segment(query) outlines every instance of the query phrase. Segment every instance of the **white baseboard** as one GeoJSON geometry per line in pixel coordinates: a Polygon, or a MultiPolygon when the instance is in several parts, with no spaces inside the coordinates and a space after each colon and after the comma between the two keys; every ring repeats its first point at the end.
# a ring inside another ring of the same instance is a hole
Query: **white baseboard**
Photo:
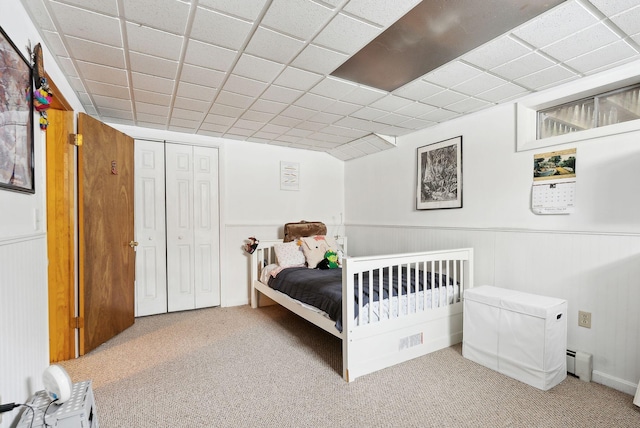
{"type": "Polygon", "coordinates": [[[594,370],[592,373],[592,381],[609,387],[614,389],[628,394],[633,396],[636,392],[638,385],[632,383],[622,379],[617,378],[601,372],[594,370]]]}

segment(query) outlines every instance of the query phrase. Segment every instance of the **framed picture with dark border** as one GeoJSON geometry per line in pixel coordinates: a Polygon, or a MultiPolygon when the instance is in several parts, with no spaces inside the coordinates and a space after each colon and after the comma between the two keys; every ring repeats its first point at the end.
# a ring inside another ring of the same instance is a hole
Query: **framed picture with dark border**
{"type": "Polygon", "coordinates": [[[34,156],[33,101],[32,68],[29,61],[23,56],[4,31],[0,27],[0,189],[30,193],[35,193],[34,174],[34,156]]]}
{"type": "Polygon", "coordinates": [[[416,206],[417,210],[433,209],[462,208],[462,135],[443,141],[417,148],[417,187],[416,206]]]}

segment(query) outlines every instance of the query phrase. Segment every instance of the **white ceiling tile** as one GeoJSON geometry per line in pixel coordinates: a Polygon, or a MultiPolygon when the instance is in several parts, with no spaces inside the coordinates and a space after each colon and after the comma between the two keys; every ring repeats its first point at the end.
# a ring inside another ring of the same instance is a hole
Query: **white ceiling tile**
{"type": "Polygon", "coordinates": [[[447,109],[439,108],[420,117],[420,119],[439,123],[448,120],[458,117],[460,114],[447,109]]]}
{"type": "Polygon", "coordinates": [[[335,114],[344,115],[349,115],[361,108],[361,106],[356,104],[349,103],[341,101],[337,101],[324,109],[324,111],[335,114]]]}
{"type": "Polygon", "coordinates": [[[77,92],[77,95],[80,101],[83,105],[92,105],[92,102],[87,93],[83,92],[77,92]]]}
{"type": "Polygon", "coordinates": [[[259,99],[253,104],[251,108],[259,112],[278,114],[287,107],[287,104],[281,102],[277,102],[264,99],[259,99]]]}
{"type": "Polygon", "coordinates": [[[159,125],[164,125],[167,123],[168,117],[166,116],[162,116],[138,112],[136,116],[137,118],[138,124],[140,124],[140,122],[149,123],[153,123],[159,125]]]}
{"type": "Polygon", "coordinates": [[[186,110],[189,110],[198,114],[201,112],[206,112],[211,104],[210,100],[202,99],[199,97],[198,99],[176,96],[174,103],[174,108],[186,110]]]}
{"type": "Polygon", "coordinates": [[[357,104],[362,105],[367,105],[377,100],[382,98],[388,94],[387,92],[376,89],[363,86],[359,86],[354,90],[347,93],[340,97],[339,98],[340,100],[357,104]]]}
{"type": "Polygon", "coordinates": [[[317,83],[322,77],[321,75],[297,68],[293,67],[287,67],[275,81],[274,83],[284,87],[306,91],[317,83]]]}
{"type": "Polygon", "coordinates": [[[121,69],[81,61],[77,61],[77,65],[82,78],[90,80],[128,87],[127,75],[125,71],[121,69]]]}
{"type": "Polygon", "coordinates": [[[117,2],[112,0],[57,0],[61,3],[66,3],[72,5],[92,11],[106,14],[116,16],[118,11],[117,8],[117,2]]]}
{"type": "Polygon", "coordinates": [[[135,102],[136,109],[136,113],[139,114],[141,113],[154,115],[159,116],[167,117],[169,112],[168,106],[163,106],[155,104],[150,104],[142,102],[135,102]]]}
{"type": "Polygon", "coordinates": [[[430,105],[425,104],[418,102],[414,102],[410,104],[395,111],[397,113],[405,116],[416,117],[421,116],[430,112],[436,109],[436,108],[430,105]]]}
{"type": "Polygon", "coordinates": [[[58,57],[57,60],[58,63],[65,75],[71,77],[71,78],[75,77],[79,77],[73,63],[70,58],[58,57]]]}
{"type": "Polygon", "coordinates": [[[420,2],[420,0],[398,0],[381,2],[378,0],[351,0],[344,8],[345,11],[366,19],[372,22],[385,26],[387,26],[395,22],[420,2]]]}
{"type": "Polygon", "coordinates": [[[314,131],[295,128],[286,132],[286,136],[287,135],[298,137],[307,137],[312,134],[314,133],[314,131]]]}
{"type": "Polygon", "coordinates": [[[53,55],[58,56],[68,57],[69,55],[65,46],[60,36],[57,32],[53,32],[44,30],[42,33],[44,37],[45,41],[45,45],[49,48],[53,55]]]}
{"type": "Polygon", "coordinates": [[[151,74],[166,78],[174,79],[176,76],[178,64],[177,62],[168,60],[158,57],[146,55],[131,51],[129,56],[130,60],[131,71],[147,74],[151,74]]]}
{"type": "Polygon", "coordinates": [[[397,125],[410,119],[410,117],[394,113],[390,113],[376,119],[376,122],[378,122],[390,125],[397,125]]]}
{"type": "Polygon", "coordinates": [[[304,41],[292,37],[264,27],[259,27],[254,34],[247,46],[245,52],[280,63],[287,64],[298,54],[304,46],[304,41]]]}
{"type": "Polygon", "coordinates": [[[480,75],[482,72],[476,68],[459,61],[452,61],[425,75],[423,80],[433,84],[445,87],[450,87],[462,82],[469,80],[480,75]]]}
{"type": "Polygon", "coordinates": [[[365,107],[352,113],[351,116],[362,119],[375,121],[378,118],[388,114],[388,112],[383,110],[376,109],[371,107],[365,107]]]}
{"type": "Polygon", "coordinates": [[[274,0],[262,20],[262,24],[273,29],[283,32],[292,36],[307,40],[314,34],[323,27],[333,13],[331,9],[308,0],[274,0]]]}
{"type": "Polygon", "coordinates": [[[296,119],[305,120],[312,116],[316,112],[313,110],[301,107],[294,105],[292,105],[283,110],[282,115],[289,117],[291,117],[296,119]]]}
{"type": "Polygon", "coordinates": [[[617,35],[606,26],[601,23],[573,34],[566,38],[551,44],[544,49],[545,53],[558,60],[565,61],[584,54],[614,42],[619,39],[617,35]]]}
{"type": "Polygon", "coordinates": [[[318,46],[310,44],[293,60],[292,65],[299,67],[312,72],[323,74],[329,74],[332,72],[346,60],[348,59],[348,56],[341,53],[318,46]]]}
{"type": "Polygon", "coordinates": [[[579,3],[574,1],[563,3],[544,14],[540,18],[532,20],[517,29],[512,33],[536,47],[543,47],[592,25],[598,22],[596,17],[590,13],[579,3]]]}
{"type": "Polygon", "coordinates": [[[211,124],[203,123],[197,132],[197,134],[206,135],[217,137],[221,137],[228,128],[228,126],[223,125],[211,124]]]}
{"type": "Polygon", "coordinates": [[[514,80],[537,71],[542,70],[554,65],[554,63],[536,52],[534,52],[492,69],[494,73],[508,80],[514,80]]]}
{"type": "Polygon", "coordinates": [[[173,0],[122,0],[124,11],[123,17],[127,20],[146,25],[160,30],[178,34],[182,34],[186,27],[190,6],[186,3],[173,0]]]}
{"type": "Polygon", "coordinates": [[[605,14],[609,16],[619,13],[632,8],[638,6],[639,4],[638,0],[590,0],[590,2],[599,9],[605,14]]]}
{"type": "Polygon", "coordinates": [[[90,80],[85,80],[86,85],[86,89],[94,95],[99,95],[130,100],[130,95],[129,90],[127,86],[123,86],[108,84],[103,82],[90,80]]]}
{"type": "Polygon", "coordinates": [[[500,65],[511,61],[532,52],[532,50],[516,40],[508,36],[504,36],[489,42],[462,56],[462,59],[470,63],[485,69],[492,69],[500,65]]]}
{"type": "Polygon", "coordinates": [[[314,39],[314,43],[349,55],[353,55],[381,32],[380,28],[340,13],[332,19],[329,23],[314,39]]]}
{"type": "Polygon", "coordinates": [[[278,134],[282,134],[288,131],[291,128],[284,126],[278,125],[272,124],[274,123],[269,123],[262,128],[262,131],[266,132],[270,132],[278,134]]]}
{"type": "Polygon", "coordinates": [[[99,113],[102,117],[103,121],[113,123],[131,124],[129,122],[133,120],[133,116],[131,110],[123,110],[104,108],[98,108],[99,113]],[[124,120],[126,122],[121,122],[120,120],[124,120]]]}
{"type": "Polygon", "coordinates": [[[333,77],[327,76],[311,89],[309,92],[332,98],[339,99],[357,89],[358,85],[354,83],[333,77]]]}
{"type": "Polygon", "coordinates": [[[232,50],[204,43],[194,40],[189,40],[189,42],[185,56],[185,63],[227,72],[234,61],[237,54],[237,51],[232,50]]]}
{"type": "Polygon", "coordinates": [[[266,132],[261,131],[257,131],[259,132],[254,133],[252,137],[266,140],[270,141],[274,139],[278,138],[279,134],[266,132]]]}
{"type": "Polygon", "coordinates": [[[225,76],[225,73],[219,71],[193,65],[189,64],[184,64],[182,70],[181,76],[180,77],[182,81],[196,84],[207,87],[218,88],[225,76]]]}
{"type": "Polygon", "coordinates": [[[125,62],[123,49],[97,43],[73,37],[67,37],[66,40],[70,50],[75,59],[93,63],[105,65],[118,68],[124,68],[125,62]]]}
{"type": "Polygon", "coordinates": [[[239,49],[244,43],[252,26],[250,22],[216,12],[208,9],[198,8],[194,20],[190,35],[194,39],[235,50],[239,49]]]}
{"type": "Polygon", "coordinates": [[[131,107],[131,101],[124,99],[116,98],[108,96],[95,95],[93,98],[96,104],[96,106],[99,110],[108,109],[129,110],[131,107]]]}
{"type": "Polygon", "coordinates": [[[401,126],[405,128],[409,128],[415,130],[420,130],[432,126],[436,124],[436,122],[434,122],[413,118],[399,124],[401,126]]]}
{"type": "Polygon", "coordinates": [[[242,119],[242,118],[237,120],[234,126],[234,128],[239,128],[244,129],[251,130],[254,132],[260,129],[264,126],[264,123],[259,122],[245,119],[242,119]]]}
{"type": "Polygon", "coordinates": [[[270,85],[267,89],[263,94],[262,98],[266,99],[264,100],[275,101],[285,103],[292,103],[304,93],[301,91],[279,86],[275,85],[270,85]]]}
{"type": "Polygon", "coordinates": [[[487,73],[482,73],[476,77],[466,81],[458,85],[455,85],[451,88],[458,92],[473,96],[481,92],[485,92],[489,89],[497,87],[507,83],[504,79],[498,77],[487,73]]]}
{"type": "Polygon", "coordinates": [[[476,97],[488,101],[496,103],[501,102],[512,99],[516,97],[522,96],[530,92],[522,87],[510,82],[500,86],[483,92],[476,95],[476,97]]]}
{"type": "Polygon", "coordinates": [[[41,30],[50,31],[57,31],[46,8],[43,4],[42,0],[23,0],[22,2],[25,6],[28,13],[31,17],[34,22],[41,30]]]}
{"type": "Polygon", "coordinates": [[[335,114],[326,112],[318,112],[309,118],[309,122],[310,121],[327,124],[331,124],[340,119],[343,116],[335,114]]]}
{"type": "Polygon", "coordinates": [[[300,129],[314,131],[314,132],[319,131],[324,128],[326,127],[326,125],[322,123],[307,121],[305,121],[296,126],[300,129]]]}
{"type": "Polygon", "coordinates": [[[172,116],[170,124],[170,127],[177,128],[175,127],[191,130],[190,132],[196,131],[195,130],[199,124],[199,121],[185,119],[173,117],[172,116]]]}
{"type": "Polygon", "coordinates": [[[633,34],[640,33],[640,6],[639,6],[619,14],[615,16],[611,17],[611,21],[613,22],[625,32],[628,34],[633,34]]]}
{"type": "Polygon", "coordinates": [[[385,97],[378,100],[374,102],[370,105],[371,107],[387,111],[388,112],[392,112],[404,107],[413,103],[413,101],[411,100],[390,94],[385,97]]]}
{"type": "Polygon", "coordinates": [[[222,125],[226,126],[227,127],[233,125],[237,119],[232,117],[224,116],[216,114],[208,114],[205,118],[203,123],[222,125]]]}
{"type": "Polygon", "coordinates": [[[318,111],[324,110],[330,105],[334,103],[333,99],[310,93],[306,93],[299,98],[295,101],[294,105],[318,111]]]}
{"type": "Polygon", "coordinates": [[[234,74],[230,76],[225,83],[223,89],[226,91],[232,92],[254,98],[258,97],[267,87],[266,83],[251,79],[240,76],[234,74]]]}
{"type": "Polygon", "coordinates": [[[409,99],[413,100],[418,101],[443,91],[444,88],[425,81],[421,79],[419,79],[405,85],[393,91],[393,94],[409,99]]]}
{"type": "Polygon", "coordinates": [[[489,107],[493,104],[480,99],[468,97],[463,100],[447,105],[446,108],[455,112],[462,113],[468,113],[472,112],[477,111],[484,108],[489,107]]]}
{"type": "Polygon", "coordinates": [[[96,42],[118,47],[122,47],[122,39],[119,20],[116,18],[96,13],[59,3],[51,2],[50,4],[52,9],[56,15],[60,31],[65,34],[96,42]]]}
{"type": "Polygon", "coordinates": [[[282,64],[243,53],[233,70],[234,74],[264,82],[272,82],[277,77],[284,67],[282,64]]]}
{"type": "Polygon", "coordinates": [[[556,85],[580,77],[577,74],[569,70],[565,67],[557,65],[537,72],[516,80],[515,83],[534,90],[540,90],[547,87],[556,85]]]}
{"type": "Polygon", "coordinates": [[[171,101],[171,97],[170,95],[136,89],[134,89],[134,96],[136,101],[154,104],[163,105],[168,105],[171,101]]]}
{"type": "Polygon", "coordinates": [[[76,92],[76,93],[85,92],[86,90],[85,86],[84,86],[82,81],[79,78],[75,77],[71,77],[67,79],[70,85],[76,92]]]}
{"type": "Polygon", "coordinates": [[[291,128],[296,126],[303,122],[301,119],[279,115],[271,119],[270,123],[274,125],[279,125],[284,127],[291,128]]]}
{"type": "Polygon", "coordinates": [[[156,56],[175,61],[179,59],[183,41],[183,37],[143,26],[139,26],[135,24],[127,23],[127,36],[129,49],[146,54],[156,56]]]}
{"type": "Polygon", "coordinates": [[[179,82],[177,92],[177,96],[193,99],[208,100],[208,101],[212,100],[216,93],[215,89],[185,82],[179,82]]]}
{"type": "Polygon", "coordinates": [[[466,96],[458,92],[449,90],[446,90],[426,98],[421,101],[424,103],[429,104],[433,106],[440,107],[444,107],[450,104],[464,100],[466,96]]]}
{"type": "Polygon", "coordinates": [[[638,52],[631,48],[628,44],[623,41],[619,41],[593,51],[571,60],[567,61],[567,65],[582,73],[589,73],[604,67],[609,67],[620,61],[628,60],[638,56],[638,52]]]}
{"type": "Polygon", "coordinates": [[[266,123],[268,122],[275,117],[275,114],[262,112],[254,110],[248,110],[241,116],[243,119],[266,123]]]}
{"type": "Polygon", "coordinates": [[[171,94],[173,90],[174,84],[174,80],[149,75],[131,72],[133,87],[138,89],[167,94],[171,94]]]}
{"type": "Polygon", "coordinates": [[[199,0],[199,5],[208,7],[236,16],[250,20],[255,20],[259,15],[267,0],[245,0],[241,1],[235,0],[199,0]]]}
{"type": "Polygon", "coordinates": [[[244,109],[248,108],[253,102],[255,98],[251,97],[222,90],[216,99],[216,103],[220,103],[225,105],[234,107],[244,109]]]}

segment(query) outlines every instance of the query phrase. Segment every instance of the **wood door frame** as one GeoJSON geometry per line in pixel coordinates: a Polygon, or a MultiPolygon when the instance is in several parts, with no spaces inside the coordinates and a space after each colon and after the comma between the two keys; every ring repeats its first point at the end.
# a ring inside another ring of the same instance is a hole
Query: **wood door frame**
{"type": "Polygon", "coordinates": [[[53,94],[49,115],[52,120],[51,126],[46,135],[46,193],[48,272],[49,342],[49,361],[57,362],[77,357],[76,346],[76,273],[75,269],[76,257],[75,216],[75,149],[69,141],[74,129],[74,114],[71,106],[48,75],[47,79],[53,94]]]}

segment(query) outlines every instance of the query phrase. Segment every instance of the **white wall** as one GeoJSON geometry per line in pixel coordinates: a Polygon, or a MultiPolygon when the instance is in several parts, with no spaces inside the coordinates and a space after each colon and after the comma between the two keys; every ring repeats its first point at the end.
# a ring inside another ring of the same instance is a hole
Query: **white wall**
{"type": "MultiPolygon", "coordinates": [[[[42,389],[42,372],[49,365],[46,219],[44,135],[36,125],[34,131],[35,167],[35,194],[23,194],[0,189],[0,327],[0,394],[3,402],[24,402],[36,391],[42,389]]],[[[40,38],[19,0],[2,0],[0,19],[0,25],[25,57],[29,57],[27,46],[30,41],[32,46],[39,42],[40,38]]],[[[61,71],[54,63],[48,49],[43,45],[44,62],[46,70],[63,92],[68,102],[81,112],[80,103],[70,91],[61,71]]],[[[4,414],[0,428],[9,427],[20,409],[4,414]]],[[[39,116],[34,119],[37,125],[39,116]]]]}
{"type": "Polygon", "coordinates": [[[533,151],[515,152],[515,105],[504,105],[399,138],[398,148],[345,163],[346,224],[350,253],[360,255],[374,252],[395,252],[468,246],[474,247],[476,255],[475,276],[476,284],[486,284],[564,298],[569,301],[568,346],[594,354],[594,380],[633,393],[640,377],[640,262],[640,200],[637,196],[640,179],[640,131],[533,151]],[[463,135],[463,209],[415,210],[417,148],[459,135],[463,135]],[[534,153],[577,147],[577,177],[576,212],[569,215],[535,215],[530,208],[533,161],[534,153]],[[577,310],[592,311],[592,330],[577,326],[577,310]]]}

